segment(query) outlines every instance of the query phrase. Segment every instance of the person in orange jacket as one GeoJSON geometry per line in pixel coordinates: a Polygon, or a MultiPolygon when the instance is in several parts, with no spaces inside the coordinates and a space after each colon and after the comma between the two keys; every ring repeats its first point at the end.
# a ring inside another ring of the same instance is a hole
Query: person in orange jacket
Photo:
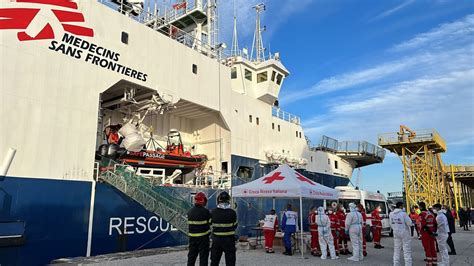
{"type": "Polygon", "coordinates": [[[309,228],[311,235],[311,254],[314,256],[321,256],[318,234],[318,227],[316,223],[316,215],[317,217],[316,207],[312,207],[308,216],[309,228]]]}
{"type": "Polygon", "coordinates": [[[379,249],[384,248],[384,246],[382,246],[380,242],[381,240],[382,222],[380,214],[381,210],[381,206],[377,206],[373,211],[371,214],[371,218],[373,229],[373,234],[374,248],[379,249]]]}
{"type": "Polygon", "coordinates": [[[363,256],[367,256],[366,245],[366,224],[367,218],[366,214],[365,209],[361,203],[357,204],[358,211],[361,213],[363,221],[362,226],[362,231],[363,249],[363,256]]]}
{"type": "Polygon", "coordinates": [[[412,209],[409,215],[409,218],[412,220],[411,233],[412,238],[414,235],[414,231],[416,231],[418,237],[420,236],[419,231],[419,226],[420,218],[418,214],[416,213],[415,209],[412,209]]]}
{"type": "Polygon", "coordinates": [[[344,206],[340,205],[336,213],[337,216],[339,220],[339,253],[345,255],[353,254],[349,251],[347,243],[348,237],[345,232],[345,225],[346,215],[344,211],[344,206]]]}

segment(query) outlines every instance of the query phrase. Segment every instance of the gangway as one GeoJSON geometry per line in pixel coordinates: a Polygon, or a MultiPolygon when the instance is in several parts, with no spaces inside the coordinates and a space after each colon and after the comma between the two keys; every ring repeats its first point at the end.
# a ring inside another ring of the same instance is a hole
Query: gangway
{"type": "Polygon", "coordinates": [[[398,155],[403,165],[403,179],[407,210],[416,205],[421,201],[425,201],[428,205],[439,203],[452,206],[453,200],[453,193],[442,162],[441,153],[446,151],[446,143],[435,129],[414,131],[405,126],[401,125],[399,132],[382,134],[379,135],[378,140],[379,145],[398,155]]]}
{"type": "Polygon", "coordinates": [[[188,235],[187,211],[193,207],[190,202],[181,198],[167,190],[167,188],[162,186],[154,186],[142,176],[136,174],[125,165],[115,165],[115,167],[105,167],[106,170],[99,174],[99,179],[108,183],[142,205],[147,210],[156,214],[176,228],[178,230],[188,235]]]}

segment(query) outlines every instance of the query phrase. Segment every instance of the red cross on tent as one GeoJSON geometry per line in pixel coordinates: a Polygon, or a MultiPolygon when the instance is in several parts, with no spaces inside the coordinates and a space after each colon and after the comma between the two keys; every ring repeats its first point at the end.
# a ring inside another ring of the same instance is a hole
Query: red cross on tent
{"type": "Polygon", "coordinates": [[[270,184],[274,182],[275,181],[280,180],[284,180],[285,177],[280,175],[282,173],[280,172],[275,172],[273,175],[265,177],[266,178],[263,178],[264,183],[266,184],[270,184]]]}
{"type": "Polygon", "coordinates": [[[315,185],[316,183],[307,178],[301,174],[297,172],[295,172],[296,175],[298,180],[303,181],[301,182],[306,182],[312,185],[315,185]]]}

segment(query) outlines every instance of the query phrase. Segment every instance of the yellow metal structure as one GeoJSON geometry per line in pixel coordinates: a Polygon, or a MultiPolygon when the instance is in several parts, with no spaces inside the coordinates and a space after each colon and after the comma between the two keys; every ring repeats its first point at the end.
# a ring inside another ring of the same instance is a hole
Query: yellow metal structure
{"type": "Polygon", "coordinates": [[[383,134],[379,135],[378,142],[379,145],[398,155],[402,162],[403,166],[404,189],[406,200],[406,205],[408,210],[422,200],[429,206],[436,203],[446,204],[452,207],[453,199],[453,195],[447,175],[445,174],[444,167],[440,154],[446,151],[446,143],[436,130],[421,130],[416,132],[402,125],[399,132],[383,134]]]}

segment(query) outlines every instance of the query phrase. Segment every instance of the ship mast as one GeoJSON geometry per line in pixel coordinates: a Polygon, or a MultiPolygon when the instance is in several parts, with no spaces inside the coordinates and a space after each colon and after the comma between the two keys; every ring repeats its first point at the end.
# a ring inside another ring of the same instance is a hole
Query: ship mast
{"type": "Polygon", "coordinates": [[[217,4],[217,0],[208,0],[207,4],[208,34],[208,43],[212,48],[216,49],[217,45],[219,44],[218,35],[218,21],[217,4]]]}
{"type": "Polygon", "coordinates": [[[256,26],[255,30],[253,43],[252,45],[251,58],[253,58],[253,53],[255,48],[256,53],[255,54],[255,60],[253,61],[260,62],[264,60],[265,60],[265,51],[263,45],[262,36],[262,32],[265,31],[265,27],[261,28],[260,17],[260,12],[261,14],[264,10],[265,12],[265,7],[264,3],[261,3],[253,7],[256,9],[256,26]]]}
{"type": "Polygon", "coordinates": [[[235,0],[234,0],[233,4],[234,10],[234,25],[232,43],[231,52],[231,56],[233,56],[234,57],[239,55],[238,37],[237,34],[237,20],[236,15],[235,0]]]}

